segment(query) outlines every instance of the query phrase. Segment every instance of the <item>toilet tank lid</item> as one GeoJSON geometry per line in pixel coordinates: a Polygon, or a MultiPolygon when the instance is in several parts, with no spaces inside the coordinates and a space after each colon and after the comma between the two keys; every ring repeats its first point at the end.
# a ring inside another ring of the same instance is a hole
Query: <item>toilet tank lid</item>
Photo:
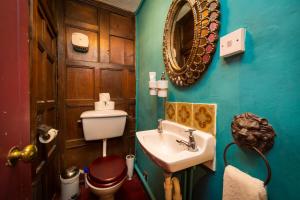
{"type": "Polygon", "coordinates": [[[91,111],[86,111],[81,114],[80,118],[89,118],[106,117],[112,117],[127,116],[127,113],[125,111],[119,110],[103,110],[99,111],[95,110],[89,110],[91,111]]]}

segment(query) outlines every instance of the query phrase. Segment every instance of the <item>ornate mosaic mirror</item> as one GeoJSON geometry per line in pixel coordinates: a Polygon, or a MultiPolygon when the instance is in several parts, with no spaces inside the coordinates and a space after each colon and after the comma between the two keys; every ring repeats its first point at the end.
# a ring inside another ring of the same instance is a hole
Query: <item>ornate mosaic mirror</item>
{"type": "Polygon", "coordinates": [[[216,43],[219,35],[217,34],[220,24],[218,20],[220,14],[219,9],[219,4],[218,0],[173,0],[168,13],[165,25],[163,43],[163,55],[167,73],[170,79],[175,85],[182,86],[188,86],[195,83],[200,78],[207,68],[210,63],[216,47],[216,43]]]}

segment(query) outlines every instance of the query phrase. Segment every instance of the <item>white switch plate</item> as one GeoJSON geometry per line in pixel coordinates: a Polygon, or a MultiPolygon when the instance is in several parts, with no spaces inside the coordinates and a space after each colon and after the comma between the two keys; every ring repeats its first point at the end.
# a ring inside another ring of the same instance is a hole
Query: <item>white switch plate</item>
{"type": "Polygon", "coordinates": [[[240,28],[220,38],[220,56],[223,57],[228,57],[236,54],[241,53],[245,51],[245,37],[246,29],[244,28],[240,28]]]}

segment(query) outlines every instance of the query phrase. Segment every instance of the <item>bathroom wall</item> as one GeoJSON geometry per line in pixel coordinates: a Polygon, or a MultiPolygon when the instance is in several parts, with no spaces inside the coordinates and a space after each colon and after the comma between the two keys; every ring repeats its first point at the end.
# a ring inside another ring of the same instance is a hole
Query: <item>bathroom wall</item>
{"type": "Polygon", "coordinates": [[[67,0],[61,1],[59,23],[59,40],[58,44],[59,54],[59,87],[58,87],[61,135],[63,133],[63,148],[62,159],[65,167],[73,165],[81,167],[86,166],[100,155],[102,155],[102,141],[85,141],[80,120],[81,113],[85,111],[94,109],[94,102],[99,100],[99,92],[109,92],[112,101],[115,101],[115,109],[125,110],[128,114],[126,129],[123,136],[118,138],[113,138],[108,140],[108,155],[114,154],[124,156],[129,152],[134,152],[135,116],[135,48],[135,21],[133,14],[102,3],[91,1],[67,0]],[[71,43],[71,37],[74,32],[86,34],[89,38],[89,49],[87,53],[79,53],[74,50],[71,43]]]}
{"type": "MultiPolygon", "coordinates": [[[[300,157],[298,153],[300,146],[299,140],[300,118],[300,95],[299,91],[300,63],[300,25],[298,21],[300,17],[299,8],[300,4],[298,0],[285,1],[275,0],[271,2],[258,0],[248,1],[221,0],[221,27],[220,36],[244,26],[247,30],[246,43],[246,53],[225,60],[219,57],[219,47],[214,56],[211,64],[201,80],[191,87],[181,89],[170,84],[168,100],[180,102],[213,103],[218,104],[217,121],[217,169],[215,173],[208,173],[200,179],[196,180],[193,190],[193,199],[222,199],[222,178],[224,169],[222,155],[225,145],[232,141],[230,124],[234,115],[246,112],[251,112],[267,118],[273,126],[277,134],[274,147],[271,151],[266,154],[271,166],[273,174],[268,189],[269,199],[297,199],[298,195],[300,157]]],[[[162,57],[162,44],[164,23],[171,0],[145,0],[136,16],[137,92],[137,130],[155,129],[157,119],[162,116],[162,99],[148,95],[148,71],[155,71],[159,74],[165,70],[162,57]]],[[[236,147],[232,147],[229,152],[228,159],[233,165],[261,179],[267,177],[266,169],[260,158],[247,152],[242,151],[236,147]]],[[[140,168],[148,173],[148,183],[158,199],[163,199],[163,180],[162,171],[151,162],[136,143],[137,162],[140,168]]]]}

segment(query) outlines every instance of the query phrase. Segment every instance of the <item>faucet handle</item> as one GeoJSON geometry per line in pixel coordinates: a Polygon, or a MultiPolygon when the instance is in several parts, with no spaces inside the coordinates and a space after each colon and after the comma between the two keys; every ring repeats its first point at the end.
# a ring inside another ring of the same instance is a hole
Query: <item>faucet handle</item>
{"type": "Polygon", "coordinates": [[[184,132],[188,132],[190,135],[191,137],[193,133],[193,132],[197,130],[194,129],[189,129],[184,132]]]}

